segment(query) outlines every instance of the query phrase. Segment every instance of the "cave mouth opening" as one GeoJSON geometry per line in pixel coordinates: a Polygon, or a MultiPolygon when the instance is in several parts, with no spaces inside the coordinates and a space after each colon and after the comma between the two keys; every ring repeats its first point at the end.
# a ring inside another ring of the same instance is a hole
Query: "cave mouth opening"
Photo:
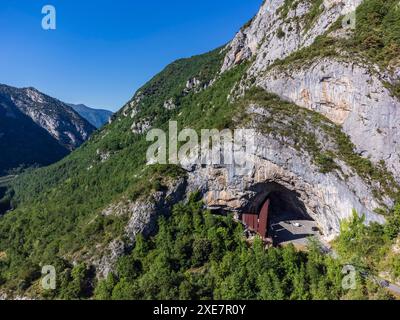
{"type": "Polygon", "coordinates": [[[316,222],[308,212],[298,193],[274,182],[256,185],[251,189],[256,195],[249,201],[249,205],[243,210],[242,221],[246,227],[250,232],[257,233],[266,241],[276,246],[292,243],[298,247],[303,247],[307,246],[308,238],[314,236],[318,236],[321,234],[316,222]]]}

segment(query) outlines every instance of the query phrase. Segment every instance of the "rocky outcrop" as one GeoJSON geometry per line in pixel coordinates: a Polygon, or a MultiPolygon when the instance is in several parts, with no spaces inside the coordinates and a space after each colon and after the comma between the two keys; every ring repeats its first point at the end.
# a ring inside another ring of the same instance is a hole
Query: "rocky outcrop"
{"type": "MultiPolygon", "coordinates": [[[[99,258],[90,258],[97,271],[97,276],[104,279],[108,274],[114,270],[114,266],[118,259],[122,255],[133,246],[137,235],[141,234],[146,237],[152,234],[155,230],[158,218],[163,215],[167,215],[175,204],[182,200],[186,197],[186,192],[187,182],[185,178],[181,178],[170,182],[165,190],[156,192],[149,196],[144,196],[135,201],[126,200],[110,206],[101,213],[106,216],[113,215],[127,217],[128,221],[126,225],[124,235],[120,238],[112,240],[105,249],[100,247],[96,249],[101,253],[99,258]],[[120,240],[123,238],[128,240],[126,241],[120,240]]],[[[93,256],[98,256],[96,251],[93,256]]]]}
{"type": "Polygon", "coordinates": [[[111,152],[109,151],[103,151],[99,149],[95,151],[97,152],[96,153],[101,163],[103,163],[107,161],[110,157],[111,156],[111,152]]]}
{"type": "Polygon", "coordinates": [[[138,121],[133,123],[131,127],[131,130],[133,134],[143,134],[150,130],[151,126],[151,122],[150,119],[142,119],[138,121]]]}
{"type": "Polygon", "coordinates": [[[324,0],[319,8],[312,7],[319,2],[303,1],[295,1],[291,4],[284,0],[273,0],[264,2],[255,18],[251,22],[251,23],[240,30],[231,43],[227,46],[228,52],[221,70],[223,72],[229,69],[234,65],[250,58],[254,56],[255,60],[250,71],[251,74],[257,74],[264,70],[277,59],[283,59],[296,51],[313,43],[316,37],[325,33],[338,18],[351,12],[363,1],[361,0],[324,0]],[[311,11],[319,13],[317,16],[309,14],[311,11]]]}
{"type": "Polygon", "coordinates": [[[198,90],[198,89],[201,85],[201,81],[196,78],[192,78],[187,81],[185,91],[187,93],[193,90],[198,90]]]}
{"type": "Polygon", "coordinates": [[[19,301],[27,301],[38,300],[35,298],[25,296],[9,294],[0,292],[0,301],[10,300],[19,301]]]}
{"type": "Polygon", "coordinates": [[[176,109],[177,107],[175,103],[173,98],[170,98],[170,99],[164,102],[164,109],[169,110],[169,111],[172,110],[176,109]]]}

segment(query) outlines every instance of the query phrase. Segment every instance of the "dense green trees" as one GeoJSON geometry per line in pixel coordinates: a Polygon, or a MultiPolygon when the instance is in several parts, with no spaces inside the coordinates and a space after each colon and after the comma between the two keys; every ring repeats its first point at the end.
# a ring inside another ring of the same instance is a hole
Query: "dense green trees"
{"type": "MultiPolygon", "coordinates": [[[[367,286],[368,281],[358,280],[359,290],[350,294],[342,288],[342,260],[333,258],[322,253],[318,243],[311,241],[309,252],[297,252],[293,246],[265,249],[262,241],[258,238],[251,244],[246,241],[243,235],[243,227],[230,217],[213,215],[209,212],[202,210],[201,203],[192,198],[188,204],[180,204],[175,207],[170,218],[160,218],[158,234],[147,240],[139,237],[131,254],[119,260],[116,272],[98,284],[94,294],[97,299],[269,299],[337,299],[348,296],[355,298],[367,298],[369,293],[367,286]]],[[[352,232],[359,233],[360,226],[357,219],[351,226],[358,225],[352,232]]],[[[349,235],[345,233],[344,237],[341,241],[347,243],[349,235]]],[[[374,287],[371,292],[378,291],[374,287]]]]}
{"type": "Polygon", "coordinates": [[[400,206],[398,203],[387,218],[387,222],[384,226],[373,222],[368,227],[365,223],[365,218],[354,213],[353,219],[342,223],[341,230],[341,234],[334,243],[334,247],[342,261],[355,266],[361,271],[376,275],[383,271],[394,279],[398,279],[400,275],[400,255],[393,251],[394,242],[399,239],[400,229],[400,206]]]}
{"type": "Polygon", "coordinates": [[[400,54],[400,8],[398,0],[365,0],[356,11],[356,23],[355,44],[371,59],[375,62],[385,67],[391,63],[393,59],[398,58],[400,54]]]}

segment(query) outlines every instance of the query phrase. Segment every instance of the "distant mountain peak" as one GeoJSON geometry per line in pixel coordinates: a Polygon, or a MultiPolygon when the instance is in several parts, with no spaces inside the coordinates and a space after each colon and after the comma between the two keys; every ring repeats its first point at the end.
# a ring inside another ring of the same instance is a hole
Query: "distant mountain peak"
{"type": "Polygon", "coordinates": [[[97,128],[103,127],[102,126],[106,123],[107,123],[110,118],[113,114],[114,113],[110,111],[105,109],[101,109],[89,107],[84,104],[67,104],[90,123],[97,128]]]}

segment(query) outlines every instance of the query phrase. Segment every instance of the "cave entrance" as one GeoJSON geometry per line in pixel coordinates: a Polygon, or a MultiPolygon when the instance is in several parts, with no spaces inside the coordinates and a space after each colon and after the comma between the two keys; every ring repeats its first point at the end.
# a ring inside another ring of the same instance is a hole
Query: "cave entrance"
{"type": "Polygon", "coordinates": [[[259,234],[265,241],[277,246],[292,243],[297,247],[303,247],[307,246],[307,239],[311,236],[319,236],[320,232],[316,222],[312,218],[308,212],[298,193],[283,186],[276,183],[269,183],[255,186],[254,190],[256,194],[242,214],[242,222],[250,232],[259,234]]]}

